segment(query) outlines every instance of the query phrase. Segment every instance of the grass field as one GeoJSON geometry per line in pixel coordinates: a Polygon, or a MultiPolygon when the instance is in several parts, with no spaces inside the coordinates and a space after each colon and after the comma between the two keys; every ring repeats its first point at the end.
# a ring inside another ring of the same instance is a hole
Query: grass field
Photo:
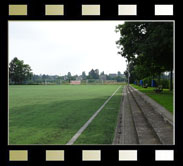
{"type": "Polygon", "coordinates": [[[173,92],[171,91],[168,90],[170,89],[163,89],[163,92],[159,93],[156,93],[152,90],[156,88],[151,87],[145,88],[135,85],[131,85],[135,88],[139,90],[147,95],[153,99],[168,110],[169,111],[173,113],[173,92]]]}
{"type": "MultiPolygon", "coordinates": [[[[40,85],[18,85],[16,86],[9,86],[9,144],[66,144],[73,136],[86,122],[112,94],[120,85],[46,85],[48,86],[40,85]]],[[[111,144],[114,136],[114,133],[117,122],[117,117],[119,110],[121,97],[122,85],[121,87],[104,108],[82,134],[75,143],[78,144],[111,144]]]]}

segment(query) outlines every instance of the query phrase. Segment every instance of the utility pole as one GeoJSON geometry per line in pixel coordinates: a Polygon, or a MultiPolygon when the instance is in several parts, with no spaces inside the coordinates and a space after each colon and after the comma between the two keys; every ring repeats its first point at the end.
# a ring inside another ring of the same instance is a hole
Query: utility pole
{"type": "Polygon", "coordinates": [[[128,68],[127,66],[128,70],[128,87],[129,85],[129,80],[130,76],[129,67],[129,60],[128,62],[128,68]]]}

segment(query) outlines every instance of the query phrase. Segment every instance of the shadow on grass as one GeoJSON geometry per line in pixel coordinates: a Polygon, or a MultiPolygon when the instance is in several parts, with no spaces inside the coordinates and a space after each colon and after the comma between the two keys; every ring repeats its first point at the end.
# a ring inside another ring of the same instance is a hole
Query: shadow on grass
{"type": "MultiPolygon", "coordinates": [[[[28,105],[21,107],[17,107],[11,110],[9,114],[9,144],[66,144],[72,137],[86,122],[101,106],[106,100],[110,96],[104,96],[100,98],[88,99],[74,100],[70,100],[59,102],[54,102],[47,104],[42,104],[28,105]]],[[[122,95],[120,94],[116,94],[115,96],[122,95]]]]}

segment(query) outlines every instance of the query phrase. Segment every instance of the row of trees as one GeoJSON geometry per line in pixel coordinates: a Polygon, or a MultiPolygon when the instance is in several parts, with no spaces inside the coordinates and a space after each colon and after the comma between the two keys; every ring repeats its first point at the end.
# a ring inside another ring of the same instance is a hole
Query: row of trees
{"type": "Polygon", "coordinates": [[[87,79],[94,80],[116,80],[117,82],[121,82],[125,81],[125,76],[123,75],[119,72],[116,74],[104,74],[104,71],[99,74],[99,70],[97,69],[92,69],[87,76],[84,70],[82,73],[82,75],[72,75],[71,72],[68,72],[68,74],[63,76],[53,75],[52,76],[43,74],[44,75],[37,75],[32,73],[32,69],[31,68],[28,64],[24,64],[24,60],[20,60],[16,57],[10,62],[9,67],[9,78],[10,84],[47,84],[49,81],[49,83],[60,84],[65,81],[65,82],[69,82],[72,80],[89,80],[87,79]]]}
{"type": "MultiPolygon", "coordinates": [[[[121,51],[117,52],[124,57],[125,57],[129,65],[130,79],[130,83],[133,83],[134,81],[141,80],[147,77],[151,77],[153,79],[157,76],[160,83],[160,77],[163,72],[170,71],[170,91],[173,87],[173,23],[171,22],[127,22],[122,25],[118,25],[116,28],[116,32],[120,32],[120,39],[116,43],[121,51]]],[[[128,75],[127,70],[124,74],[128,75]]]]}

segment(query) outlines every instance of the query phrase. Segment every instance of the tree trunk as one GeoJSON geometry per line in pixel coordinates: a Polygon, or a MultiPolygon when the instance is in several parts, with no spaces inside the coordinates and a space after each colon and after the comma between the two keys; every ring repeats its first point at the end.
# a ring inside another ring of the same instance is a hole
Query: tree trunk
{"type": "Polygon", "coordinates": [[[159,73],[158,78],[158,85],[160,85],[161,73],[159,73]]]}
{"type": "Polygon", "coordinates": [[[152,73],[151,84],[150,83],[151,87],[153,85],[152,81],[154,80],[154,73],[152,73]]]}
{"type": "Polygon", "coordinates": [[[170,88],[169,88],[171,92],[173,89],[173,71],[171,69],[170,76],[170,88]]]}

